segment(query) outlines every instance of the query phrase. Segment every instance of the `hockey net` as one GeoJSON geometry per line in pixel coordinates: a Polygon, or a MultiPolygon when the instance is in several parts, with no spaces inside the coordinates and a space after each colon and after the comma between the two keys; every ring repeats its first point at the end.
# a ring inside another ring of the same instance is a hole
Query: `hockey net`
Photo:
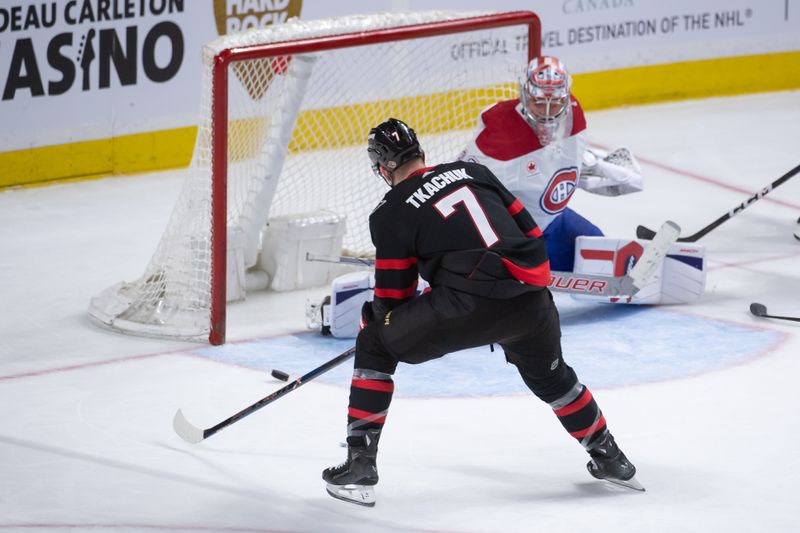
{"type": "Polygon", "coordinates": [[[371,173],[365,147],[368,129],[391,117],[402,119],[416,130],[430,164],[455,160],[472,135],[480,110],[495,102],[518,97],[518,81],[529,58],[539,53],[540,31],[538,18],[530,12],[494,13],[417,12],[389,13],[307,21],[292,19],[284,24],[221,37],[204,47],[204,74],[199,128],[189,174],[156,250],[142,276],[134,282],[120,282],[91,299],[89,313],[96,323],[125,333],[223,343],[225,334],[225,302],[232,292],[230,271],[258,270],[264,228],[270,220],[296,216],[311,222],[331,216],[344,224],[343,254],[369,255],[373,252],[367,221],[370,212],[386,192],[386,186],[371,173]]]}

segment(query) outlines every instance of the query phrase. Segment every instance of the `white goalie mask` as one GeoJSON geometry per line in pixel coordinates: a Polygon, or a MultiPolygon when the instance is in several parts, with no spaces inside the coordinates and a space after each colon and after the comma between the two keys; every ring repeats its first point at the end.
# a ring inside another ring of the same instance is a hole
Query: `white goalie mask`
{"type": "Polygon", "coordinates": [[[525,79],[520,81],[520,99],[524,118],[533,129],[543,146],[547,145],[561,137],[565,132],[565,126],[571,113],[570,99],[571,83],[571,78],[560,60],[551,56],[542,56],[533,59],[527,67],[525,79]]]}

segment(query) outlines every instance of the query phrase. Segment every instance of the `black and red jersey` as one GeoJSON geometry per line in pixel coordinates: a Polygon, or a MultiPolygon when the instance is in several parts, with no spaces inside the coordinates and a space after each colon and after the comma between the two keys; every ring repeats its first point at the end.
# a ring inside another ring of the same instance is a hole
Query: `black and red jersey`
{"type": "Polygon", "coordinates": [[[377,317],[415,295],[419,275],[433,286],[444,285],[475,294],[491,297],[511,297],[520,290],[539,289],[548,285],[550,274],[549,265],[542,233],[531,216],[518,201],[484,165],[459,161],[419,170],[391,189],[370,215],[370,230],[376,250],[375,297],[375,310],[377,317]]]}

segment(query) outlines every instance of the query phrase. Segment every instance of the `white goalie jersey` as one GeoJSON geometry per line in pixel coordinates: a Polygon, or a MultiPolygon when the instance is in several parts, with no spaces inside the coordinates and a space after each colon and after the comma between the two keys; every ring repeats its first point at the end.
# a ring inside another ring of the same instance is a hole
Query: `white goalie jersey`
{"type": "Polygon", "coordinates": [[[522,115],[519,100],[508,100],[489,107],[480,114],[478,129],[458,159],[480,163],[488,167],[523,204],[543,230],[563,211],[577,188],[600,195],[619,195],[641,190],[643,181],[637,164],[627,149],[617,150],[609,155],[588,149],[585,134],[586,123],[583,111],[578,101],[571,96],[571,111],[556,132],[554,141],[544,146],[522,115]]]}

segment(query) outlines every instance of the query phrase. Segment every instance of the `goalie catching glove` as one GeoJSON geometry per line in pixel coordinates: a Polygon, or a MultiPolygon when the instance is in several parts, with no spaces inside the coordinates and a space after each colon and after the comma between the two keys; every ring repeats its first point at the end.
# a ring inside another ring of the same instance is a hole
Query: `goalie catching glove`
{"type": "Polygon", "coordinates": [[[641,168],[631,152],[626,148],[618,148],[609,154],[605,155],[600,150],[585,150],[583,157],[583,161],[578,182],[578,187],[595,194],[606,196],[617,196],[641,191],[643,187],[643,178],[641,174],[641,168]]]}

